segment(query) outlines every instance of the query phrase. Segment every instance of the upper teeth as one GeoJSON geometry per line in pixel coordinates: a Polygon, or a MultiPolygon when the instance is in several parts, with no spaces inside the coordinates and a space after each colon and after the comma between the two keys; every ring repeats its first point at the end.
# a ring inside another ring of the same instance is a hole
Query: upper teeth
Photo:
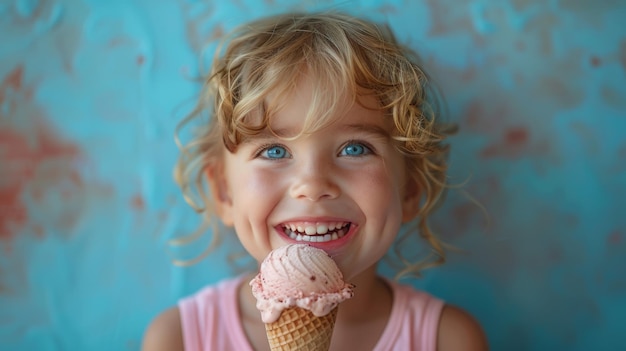
{"type": "Polygon", "coordinates": [[[349,223],[345,222],[334,222],[330,223],[321,223],[306,225],[287,224],[283,226],[287,235],[291,238],[298,241],[323,242],[337,239],[343,237],[346,233],[349,223]],[[332,230],[332,234],[328,232],[332,230]]]}

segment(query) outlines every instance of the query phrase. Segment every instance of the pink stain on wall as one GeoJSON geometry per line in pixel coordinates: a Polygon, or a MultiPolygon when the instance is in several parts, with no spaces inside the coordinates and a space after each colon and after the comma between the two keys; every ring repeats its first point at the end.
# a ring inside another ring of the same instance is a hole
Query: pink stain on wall
{"type": "MultiPolygon", "coordinates": [[[[26,89],[22,90],[23,70],[22,65],[18,66],[5,77],[0,87],[0,106],[8,106],[8,110],[15,110],[16,105],[16,101],[7,98],[7,93],[19,91],[29,99],[32,97],[32,93],[30,89],[26,89]]],[[[0,117],[6,117],[2,115],[2,110],[0,110],[0,117]]]]}
{"type": "Polygon", "coordinates": [[[438,36],[456,32],[467,33],[474,33],[474,27],[467,11],[460,11],[452,15],[450,5],[443,1],[439,0],[429,0],[427,2],[431,13],[432,25],[430,29],[429,34],[433,36],[438,36]]]}
{"type": "Polygon", "coordinates": [[[479,100],[475,100],[470,102],[462,113],[462,128],[467,131],[491,134],[497,133],[501,129],[506,117],[511,115],[506,105],[497,103],[497,101],[492,103],[483,102],[479,100]]]}
{"type": "MultiPolygon", "coordinates": [[[[585,99],[585,94],[583,89],[559,77],[553,76],[548,76],[538,79],[536,87],[537,91],[544,95],[552,98],[557,103],[564,107],[571,108],[580,104],[585,99]]],[[[573,76],[577,73],[575,69],[563,69],[563,75],[570,74],[573,76]]]]}
{"type": "Polygon", "coordinates": [[[615,87],[607,85],[605,85],[600,88],[600,95],[603,102],[610,106],[614,108],[622,111],[626,111],[626,98],[624,98],[624,93],[615,87]]]}
{"type": "MultiPolygon", "coordinates": [[[[57,182],[64,177],[72,183],[78,185],[82,183],[79,175],[74,170],[56,168],[53,175],[46,168],[46,164],[51,162],[66,161],[78,158],[80,153],[76,146],[62,141],[43,123],[39,123],[34,130],[29,131],[34,135],[26,135],[22,132],[5,129],[0,131],[0,162],[8,167],[3,167],[4,181],[0,186],[0,207],[4,210],[0,211],[0,239],[8,239],[22,228],[29,219],[28,210],[22,198],[27,188],[33,189],[32,195],[35,201],[40,200],[48,189],[45,185],[41,187],[34,181],[36,177],[40,177],[42,172],[57,182]]],[[[68,199],[71,195],[69,189],[64,189],[61,193],[62,198],[68,199]]]]}
{"type": "Polygon", "coordinates": [[[139,194],[137,194],[133,196],[131,200],[131,207],[136,210],[141,211],[145,209],[145,201],[143,197],[139,194]]]}
{"type": "MultiPolygon", "coordinates": [[[[26,208],[19,202],[20,189],[15,182],[14,178],[7,175],[12,165],[12,158],[20,156],[15,154],[21,151],[19,144],[21,140],[7,131],[0,129],[0,162],[3,166],[0,170],[0,175],[2,175],[2,181],[0,181],[0,239],[7,237],[11,231],[12,224],[17,225],[23,225],[27,220],[26,208]],[[16,152],[11,156],[8,151],[9,147],[14,148],[16,152]]],[[[19,66],[7,75],[0,86],[0,106],[9,106],[9,110],[13,110],[13,101],[7,101],[7,96],[10,91],[19,91],[22,87],[23,67],[19,66]]],[[[4,117],[2,113],[0,109],[0,117],[4,117]]],[[[22,172],[28,172],[27,169],[22,172]]]]}
{"type": "Polygon", "coordinates": [[[20,196],[22,192],[23,185],[22,181],[26,178],[32,177],[32,170],[27,167],[19,169],[15,162],[26,158],[25,154],[19,155],[22,151],[20,149],[25,147],[23,139],[11,132],[4,130],[0,130],[0,162],[3,165],[1,173],[4,180],[0,183],[0,240],[10,237],[15,228],[19,228],[27,222],[28,218],[26,207],[21,201],[20,196]]]}
{"type": "Polygon", "coordinates": [[[502,139],[488,146],[481,151],[481,156],[487,158],[494,157],[517,158],[523,155],[527,150],[527,146],[529,142],[529,132],[526,128],[520,127],[513,127],[505,131],[502,139]]]}
{"type": "Polygon", "coordinates": [[[607,237],[607,245],[612,246],[621,244],[624,240],[622,233],[616,230],[616,231],[611,232],[607,237]]]}
{"type": "MultiPolygon", "coordinates": [[[[31,88],[24,87],[23,69],[20,65],[7,75],[0,86],[0,106],[5,105],[9,106],[8,112],[0,112],[1,127],[0,132],[0,190],[0,240],[6,241],[21,231],[31,220],[25,199],[30,198],[36,203],[42,201],[48,192],[60,188],[60,197],[65,200],[72,196],[72,192],[78,187],[82,187],[81,177],[71,166],[79,157],[81,153],[77,146],[60,139],[44,119],[41,112],[32,108],[31,95],[31,88]],[[58,187],[63,181],[73,185],[69,187],[58,187]],[[28,110],[25,105],[30,105],[28,110]]],[[[61,222],[72,221],[72,216],[68,211],[57,218],[61,222]]],[[[32,230],[39,237],[43,236],[43,230],[36,230],[39,226],[32,230]]]]}
{"type": "Polygon", "coordinates": [[[592,56],[590,59],[590,63],[592,67],[597,67],[601,66],[602,62],[602,59],[596,56],[592,56]]]}
{"type": "MultiPolygon", "coordinates": [[[[2,87],[9,87],[15,90],[19,90],[22,86],[23,70],[23,66],[17,66],[13,71],[8,74],[2,84],[2,87]]],[[[4,95],[5,89],[0,89],[0,103],[4,102],[4,95]]]]}
{"type": "Polygon", "coordinates": [[[526,144],[529,138],[528,131],[524,128],[520,127],[516,127],[508,130],[505,135],[505,143],[509,145],[521,145],[526,144]]]}

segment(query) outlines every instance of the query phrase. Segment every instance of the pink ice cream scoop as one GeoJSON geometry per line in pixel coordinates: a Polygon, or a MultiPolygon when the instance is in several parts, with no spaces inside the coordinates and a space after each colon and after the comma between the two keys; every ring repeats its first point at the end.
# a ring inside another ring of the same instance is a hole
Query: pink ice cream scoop
{"type": "Polygon", "coordinates": [[[284,309],[292,307],[298,307],[309,310],[316,316],[324,316],[345,300],[353,297],[353,285],[344,282],[342,274],[331,257],[323,250],[304,244],[291,244],[272,251],[262,263],[260,268],[260,272],[250,283],[253,295],[257,298],[257,308],[261,311],[263,323],[271,323],[277,320],[284,309]]]}

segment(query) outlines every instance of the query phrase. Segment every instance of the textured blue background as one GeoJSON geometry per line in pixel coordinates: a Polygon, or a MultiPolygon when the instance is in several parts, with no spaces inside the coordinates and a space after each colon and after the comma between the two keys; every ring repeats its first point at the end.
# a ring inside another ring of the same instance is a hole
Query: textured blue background
{"type": "MultiPolygon", "coordinates": [[[[193,232],[198,223],[197,216],[185,204],[170,174],[178,152],[173,142],[174,126],[189,108],[199,87],[194,81],[204,48],[210,50],[222,34],[243,21],[279,11],[302,9],[339,9],[390,23],[401,41],[419,51],[447,97],[451,118],[460,124],[460,133],[452,139],[451,181],[465,186],[452,192],[433,223],[444,239],[465,251],[451,254],[448,264],[427,272],[422,280],[411,282],[471,311],[485,327],[493,350],[623,350],[626,314],[626,1],[576,0],[276,1],[158,1],[0,0],[0,350],[138,350],[145,326],[156,313],[203,285],[236,274],[227,257],[241,249],[230,239],[216,253],[189,269],[172,266],[166,240],[193,232]],[[485,207],[488,216],[468,198],[468,193],[485,207]]],[[[206,236],[173,257],[194,257],[211,238],[206,236]]]]}

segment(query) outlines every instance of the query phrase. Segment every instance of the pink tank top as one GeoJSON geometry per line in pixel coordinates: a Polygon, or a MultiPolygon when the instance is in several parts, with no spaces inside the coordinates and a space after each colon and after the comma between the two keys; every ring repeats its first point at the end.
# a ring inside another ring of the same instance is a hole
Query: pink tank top
{"type": "MultiPolygon", "coordinates": [[[[244,277],[222,281],[215,286],[206,287],[193,295],[180,300],[179,305],[182,327],[183,338],[186,351],[232,350],[247,351],[254,351],[247,339],[238,313],[239,309],[237,302],[237,291],[244,277]]],[[[374,351],[402,350],[431,351],[436,351],[438,326],[441,312],[444,305],[443,301],[421,291],[416,290],[411,287],[389,281],[393,294],[393,305],[389,321],[374,351]]]]}

